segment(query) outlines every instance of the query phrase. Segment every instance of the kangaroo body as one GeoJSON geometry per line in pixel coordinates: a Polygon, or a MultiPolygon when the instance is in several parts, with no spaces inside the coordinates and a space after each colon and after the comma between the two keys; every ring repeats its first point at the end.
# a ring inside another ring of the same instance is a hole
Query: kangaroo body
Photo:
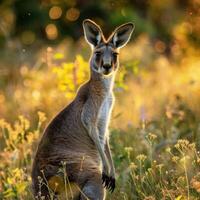
{"type": "MultiPolygon", "coordinates": [[[[47,180],[58,173],[60,168],[62,168],[61,161],[65,161],[66,163],[67,174],[70,182],[74,182],[78,184],[80,188],[81,188],[85,181],[91,177],[96,173],[101,175],[101,163],[99,155],[95,145],[87,133],[81,120],[87,121],[87,113],[88,113],[97,119],[99,129],[106,130],[108,123],[108,119],[106,119],[110,114],[112,106],[112,93],[110,92],[110,88],[105,87],[104,80],[98,79],[100,80],[91,80],[82,86],[77,94],[76,99],[54,118],[46,130],[39,145],[35,159],[33,168],[36,169],[33,174],[35,182],[34,185],[35,186],[34,190],[39,191],[39,183],[37,179],[38,176],[43,177],[43,172],[47,180]],[[98,86],[98,91],[94,88],[96,83],[98,86]],[[100,101],[96,102],[97,97],[100,101]],[[102,87],[99,87],[100,83],[102,87]],[[98,96],[104,94],[100,97],[98,96]]],[[[105,134],[99,135],[102,147],[104,148],[106,135],[105,132],[100,132],[105,134]]],[[[47,190],[45,186],[43,190],[47,190]]]]}
{"type": "Polygon", "coordinates": [[[34,159],[32,173],[33,189],[34,195],[36,199],[56,199],[58,195],[65,191],[65,195],[69,195],[67,198],[66,196],[62,199],[85,199],[102,200],[106,197],[104,187],[113,191],[115,187],[115,171],[109,146],[108,126],[114,101],[113,88],[113,84],[117,67],[117,60],[111,64],[112,59],[109,61],[109,57],[107,51],[111,53],[111,49],[113,49],[113,41],[103,46],[105,40],[101,34],[100,29],[94,22],[86,19],[84,29],[86,38],[95,46],[96,52],[102,51],[106,54],[99,63],[97,53],[92,56],[90,62],[91,75],[89,81],[82,85],[78,91],[75,99],[52,120],[46,129],[41,139],[34,159]],[[70,194],[66,192],[66,177],[69,184],[75,185],[74,193],[70,188],[70,194]],[[94,34],[96,37],[96,44],[94,45],[94,34]],[[110,68],[104,64],[110,62],[110,68]],[[100,66],[105,66],[100,73],[100,66]]]}

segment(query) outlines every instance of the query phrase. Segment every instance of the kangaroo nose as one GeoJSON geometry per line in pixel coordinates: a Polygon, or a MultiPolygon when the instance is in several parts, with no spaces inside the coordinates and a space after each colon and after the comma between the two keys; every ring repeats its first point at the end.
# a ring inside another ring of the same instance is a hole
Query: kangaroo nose
{"type": "Polygon", "coordinates": [[[109,64],[105,64],[104,63],[103,68],[108,71],[111,67],[111,65],[109,64]]]}

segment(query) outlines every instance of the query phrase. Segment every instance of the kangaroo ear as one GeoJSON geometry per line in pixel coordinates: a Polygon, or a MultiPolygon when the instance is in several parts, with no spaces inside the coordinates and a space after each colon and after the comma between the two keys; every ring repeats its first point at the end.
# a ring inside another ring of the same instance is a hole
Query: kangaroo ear
{"type": "Polygon", "coordinates": [[[103,35],[101,28],[94,22],[91,20],[87,19],[83,21],[83,23],[84,35],[87,42],[94,47],[98,45],[103,39],[104,36],[103,35]]]}
{"type": "Polygon", "coordinates": [[[132,23],[128,23],[124,24],[118,27],[113,33],[110,37],[109,42],[113,43],[116,48],[120,48],[126,45],[128,42],[134,29],[134,24],[132,23]]]}

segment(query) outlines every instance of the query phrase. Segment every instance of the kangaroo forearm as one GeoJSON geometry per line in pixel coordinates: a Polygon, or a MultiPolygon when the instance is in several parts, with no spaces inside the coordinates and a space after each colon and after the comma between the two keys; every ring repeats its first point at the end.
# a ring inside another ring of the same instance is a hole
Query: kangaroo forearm
{"type": "Polygon", "coordinates": [[[115,173],[115,169],[113,161],[111,152],[109,142],[107,138],[105,146],[105,152],[110,166],[112,171],[114,172],[112,173],[115,173]]]}
{"type": "Polygon", "coordinates": [[[97,144],[95,144],[98,150],[98,152],[99,152],[103,163],[106,163],[107,166],[109,162],[108,163],[108,159],[105,153],[106,152],[104,152],[99,140],[95,140],[95,143],[97,144]]]}
{"type": "Polygon", "coordinates": [[[106,155],[100,142],[99,135],[98,137],[98,132],[96,128],[90,128],[90,132],[91,131],[89,134],[95,145],[99,153],[102,160],[103,164],[104,165],[108,166],[108,159],[106,155]]]}

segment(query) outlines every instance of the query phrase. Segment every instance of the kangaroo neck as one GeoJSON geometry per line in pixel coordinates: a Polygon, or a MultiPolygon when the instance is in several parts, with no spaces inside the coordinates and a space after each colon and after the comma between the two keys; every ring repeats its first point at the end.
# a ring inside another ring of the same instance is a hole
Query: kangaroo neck
{"type": "Polygon", "coordinates": [[[99,87],[97,88],[103,91],[101,92],[105,92],[107,93],[112,92],[113,88],[113,85],[115,76],[114,72],[112,75],[106,76],[103,75],[92,70],[91,69],[90,80],[91,87],[96,88],[94,87],[99,87]]]}

